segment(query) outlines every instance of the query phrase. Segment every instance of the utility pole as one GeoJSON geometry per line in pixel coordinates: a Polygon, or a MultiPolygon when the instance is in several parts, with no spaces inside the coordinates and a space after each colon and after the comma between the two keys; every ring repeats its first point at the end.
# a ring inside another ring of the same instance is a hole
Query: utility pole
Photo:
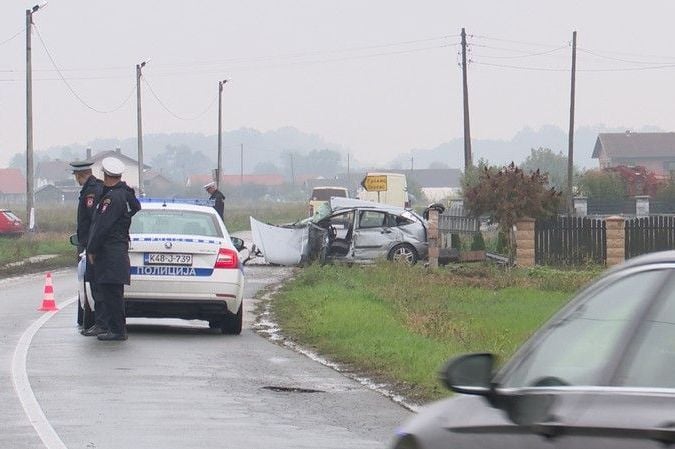
{"type": "Polygon", "coordinates": [[[575,97],[575,83],[576,61],[576,50],[577,32],[573,31],[572,52],[571,81],[570,113],[568,141],[568,159],[567,182],[567,198],[568,214],[572,216],[574,212],[573,195],[573,151],[574,129],[575,97]]]}
{"type": "Polygon", "coordinates": [[[411,157],[411,166],[410,171],[412,172],[414,169],[414,157],[411,157]]]}
{"type": "Polygon", "coordinates": [[[33,231],[34,225],[34,181],[33,126],[32,103],[32,49],[31,36],[33,20],[32,22],[32,15],[40,9],[40,5],[36,5],[31,9],[26,9],[26,219],[29,225],[29,229],[33,231]]]}
{"type": "Polygon", "coordinates": [[[470,130],[469,113],[468,92],[467,69],[466,46],[467,48],[465,28],[462,28],[461,33],[462,59],[463,92],[463,106],[464,128],[464,148],[465,170],[465,175],[472,165],[472,156],[470,130]]]}
{"type": "Polygon", "coordinates": [[[243,156],[244,146],[242,142],[240,145],[240,185],[243,186],[243,176],[244,178],[243,170],[244,164],[243,160],[243,156]]]}
{"type": "Polygon", "coordinates": [[[218,82],[218,149],[217,147],[218,152],[217,156],[218,160],[217,163],[216,186],[217,189],[220,189],[220,180],[222,176],[222,95],[223,87],[227,80],[223,80],[218,82]]]}
{"type": "Polygon", "coordinates": [[[350,195],[351,195],[351,184],[350,165],[350,155],[351,154],[347,153],[347,188],[350,195]]]}
{"type": "Polygon", "coordinates": [[[290,155],[290,159],[291,177],[292,184],[294,187],[295,183],[294,166],[294,157],[292,152],[290,155]]]}
{"type": "Polygon", "coordinates": [[[138,158],[138,168],[139,196],[144,196],[145,194],[144,188],[143,165],[144,167],[143,158],[143,143],[142,124],[141,101],[141,69],[147,64],[147,60],[141,63],[136,65],[136,82],[137,104],[137,136],[138,158]]]}

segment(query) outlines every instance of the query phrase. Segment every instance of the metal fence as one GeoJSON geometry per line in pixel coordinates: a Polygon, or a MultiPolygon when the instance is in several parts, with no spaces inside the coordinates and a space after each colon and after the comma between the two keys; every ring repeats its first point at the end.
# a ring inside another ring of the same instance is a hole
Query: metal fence
{"type": "Polygon", "coordinates": [[[543,220],[536,220],[535,225],[535,263],[542,265],[579,265],[590,262],[604,264],[606,260],[606,229],[604,220],[578,217],[559,216],[554,218],[543,220]]]}
{"type": "Polygon", "coordinates": [[[675,217],[671,216],[655,215],[650,217],[627,219],[625,225],[625,258],[628,259],[642,254],[665,250],[675,249],[675,217]]]}

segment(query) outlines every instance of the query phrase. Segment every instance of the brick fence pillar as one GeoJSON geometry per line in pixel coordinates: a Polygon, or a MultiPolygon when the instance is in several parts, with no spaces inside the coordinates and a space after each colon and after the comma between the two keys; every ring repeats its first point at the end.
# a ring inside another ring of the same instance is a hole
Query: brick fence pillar
{"type": "Polygon", "coordinates": [[[620,216],[610,216],[605,219],[606,225],[606,244],[607,254],[606,263],[608,267],[622,263],[625,259],[625,218],[620,216]]]}
{"type": "Polygon", "coordinates": [[[438,231],[439,213],[437,209],[433,208],[429,210],[428,229],[427,235],[428,241],[428,252],[429,268],[438,268],[439,248],[439,229],[438,231]]]}
{"type": "Polygon", "coordinates": [[[535,266],[535,234],[534,230],[535,226],[535,220],[531,218],[521,218],[516,224],[516,230],[515,234],[516,244],[516,265],[523,267],[535,266]]]}

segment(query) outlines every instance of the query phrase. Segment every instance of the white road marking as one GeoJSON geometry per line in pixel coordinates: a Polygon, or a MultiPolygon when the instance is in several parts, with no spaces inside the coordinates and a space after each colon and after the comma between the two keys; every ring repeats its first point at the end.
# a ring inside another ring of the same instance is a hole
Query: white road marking
{"type": "MultiPolygon", "coordinates": [[[[26,366],[28,350],[34,336],[43,324],[59,311],[46,312],[42,317],[37,320],[23,333],[18,343],[13,356],[11,372],[13,384],[23,408],[31,424],[34,428],[42,441],[46,449],[68,449],[65,445],[47,419],[34,394],[28,378],[26,366]]],[[[74,297],[58,304],[58,308],[61,309],[76,301],[78,297],[74,297]]]]}

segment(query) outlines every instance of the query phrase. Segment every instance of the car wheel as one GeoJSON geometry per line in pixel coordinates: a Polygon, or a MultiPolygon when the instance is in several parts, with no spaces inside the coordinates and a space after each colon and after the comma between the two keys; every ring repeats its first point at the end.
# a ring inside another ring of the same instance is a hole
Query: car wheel
{"type": "Polygon", "coordinates": [[[223,334],[235,335],[239,335],[242,329],[243,315],[243,300],[239,308],[238,312],[234,315],[224,315],[222,321],[221,326],[221,330],[223,334]]]}
{"type": "Polygon", "coordinates": [[[388,259],[394,262],[401,263],[408,265],[413,265],[417,262],[418,258],[417,252],[414,247],[408,244],[400,244],[393,247],[390,251],[388,255],[388,259]]]}
{"type": "Polygon", "coordinates": [[[78,299],[77,318],[77,324],[78,326],[82,326],[83,324],[83,310],[82,303],[78,294],[78,299]]]}

